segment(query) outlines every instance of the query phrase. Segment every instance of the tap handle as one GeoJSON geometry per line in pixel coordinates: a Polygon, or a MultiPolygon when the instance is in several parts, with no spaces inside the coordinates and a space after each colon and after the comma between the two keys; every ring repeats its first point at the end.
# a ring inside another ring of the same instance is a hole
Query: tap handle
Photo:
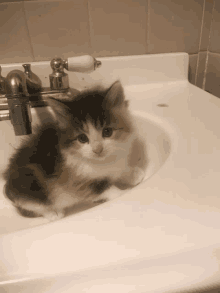
{"type": "Polygon", "coordinates": [[[66,70],[75,72],[88,73],[93,71],[101,66],[101,61],[96,60],[95,58],[89,55],[85,55],[83,56],[73,57],[67,58],[69,59],[64,60],[64,66],[66,70]]]}
{"type": "Polygon", "coordinates": [[[64,71],[64,60],[63,60],[60,58],[55,58],[53,59],[52,59],[50,64],[53,71],[52,74],[49,75],[50,82],[50,86],[51,90],[68,90],[69,88],[69,83],[68,76],[64,71]]]}
{"type": "Polygon", "coordinates": [[[97,68],[101,66],[101,62],[97,60],[93,57],[89,55],[83,55],[85,56],[73,57],[69,58],[65,60],[64,60],[60,58],[56,58],[52,59],[50,64],[53,71],[53,73],[49,75],[50,79],[50,86],[51,90],[64,90],[69,88],[68,76],[64,71],[64,69],[74,72],[88,73],[93,71],[97,68]]]}
{"type": "Polygon", "coordinates": [[[50,63],[52,69],[54,73],[64,73],[64,64],[65,64],[64,60],[58,57],[57,58],[53,58],[50,63]]]}
{"type": "Polygon", "coordinates": [[[95,69],[100,67],[102,63],[93,57],[89,55],[85,55],[83,56],[71,57],[67,59],[57,58],[52,59],[50,64],[52,69],[54,73],[59,73],[63,74],[64,72],[64,68],[69,71],[75,72],[88,73],[94,71],[95,69]]]}

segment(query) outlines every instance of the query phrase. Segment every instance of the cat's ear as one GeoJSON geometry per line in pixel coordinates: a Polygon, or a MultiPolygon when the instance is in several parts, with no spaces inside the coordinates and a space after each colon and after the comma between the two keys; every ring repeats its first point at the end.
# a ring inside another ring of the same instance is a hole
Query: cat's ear
{"type": "Polygon", "coordinates": [[[110,88],[108,90],[106,94],[106,99],[110,107],[122,106],[125,100],[124,95],[124,91],[122,86],[120,82],[121,81],[116,81],[116,82],[112,84],[110,88]]]}
{"type": "Polygon", "coordinates": [[[58,124],[61,128],[65,128],[68,126],[70,117],[69,109],[70,108],[61,101],[57,99],[51,98],[49,98],[48,101],[49,106],[51,107],[56,117],[58,124]]]}

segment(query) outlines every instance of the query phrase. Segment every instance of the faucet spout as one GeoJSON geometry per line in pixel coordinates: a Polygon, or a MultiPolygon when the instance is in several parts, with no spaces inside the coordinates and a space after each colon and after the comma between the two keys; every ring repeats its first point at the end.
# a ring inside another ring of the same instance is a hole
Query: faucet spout
{"type": "Polygon", "coordinates": [[[32,122],[30,108],[29,95],[27,89],[26,81],[26,77],[25,73],[19,70],[11,70],[6,77],[5,83],[6,85],[5,89],[6,93],[6,97],[8,102],[9,114],[14,130],[16,136],[23,135],[27,135],[32,133],[31,120],[32,122]]]}

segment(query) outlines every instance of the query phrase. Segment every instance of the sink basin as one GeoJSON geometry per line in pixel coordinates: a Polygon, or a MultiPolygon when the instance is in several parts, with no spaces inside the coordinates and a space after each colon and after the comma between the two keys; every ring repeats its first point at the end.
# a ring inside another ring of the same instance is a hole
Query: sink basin
{"type": "MultiPolygon", "coordinates": [[[[146,180],[156,172],[163,164],[167,158],[170,152],[170,142],[169,137],[162,127],[161,127],[154,122],[139,113],[134,111],[133,115],[141,137],[145,139],[146,143],[146,148],[148,160],[148,166],[144,180],[146,180]]],[[[14,208],[9,199],[5,198],[2,191],[5,183],[4,180],[0,180],[0,186],[1,190],[0,197],[0,221],[5,224],[0,227],[0,234],[11,233],[20,230],[50,222],[46,219],[42,218],[25,218],[19,215],[14,208]]],[[[23,137],[16,137],[11,124],[10,121],[2,121],[0,124],[1,147],[0,154],[0,165],[2,172],[5,168],[8,160],[13,153],[14,149],[18,147],[23,137]]],[[[32,113],[33,125],[50,119],[50,113],[51,109],[47,106],[42,108],[36,108],[32,109],[32,113]]],[[[122,191],[116,188],[112,188],[107,192],[109,197],[113,199],[127,192],[126,191],[122,191]]],[[[76,213],[89,208],[87,205],[80,205],[73,211],[76,213]]]]}
{"type": "MultiPolygon", "coordinates": [[[[70,86],[80,90],[100,81],[107,85],[120,78],[141,135],[145,139],[149,161],[145,180],[135,188],[121,192],[115,189],[109,190],[112,196],[112,201],[76,213],[58,221],[49,223],[44,219],[26,219],[16,215],[9,202],[0,195],[2,228],[0,238],[0,291],[17,292],[19,287],[25,292],[89,292],[145,292],[173,292],[196,289],[201,292],[202,288],[220,285],[219,271],[220,259],[220,199],[219,195],[220,153],[219,126],[220,120],[220,103],[219,99],[189,83],[187,79],[189,54],[183,53],[122,57],[100,58],[103,67],[91,74],[69,73],[70,86]]],[[[0,122],[0,134],[3,141],[0,154],[1,166],[3,169],[13,148],[19,144],[19,138],[14,137],[10,122],[0,122]]],[[[49,72],[49,62],[40,62],[32,65],[32,69],[47,85],[49,72]]],[[[49,108],[32,109],[33,118],[36,123],[43,117],[48,117],[49,108]]],[[[20,68],[17,64],[4,66],[2,72],[20,68]]],[[[4,183],[1,179],[1,191],[4,183]]]]}

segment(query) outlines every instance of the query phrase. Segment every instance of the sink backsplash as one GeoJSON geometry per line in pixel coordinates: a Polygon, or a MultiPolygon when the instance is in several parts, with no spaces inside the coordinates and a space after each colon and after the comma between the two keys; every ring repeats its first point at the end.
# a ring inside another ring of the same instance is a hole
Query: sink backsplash
{"type": "Polygon", "coordinates": [[[220,75],[220,46],[219,38],[220,24],[219,20],[220,4],[218,0],[183,0],[177,1],[165,0],[141,0],[135,1],[131,0],[121,1],[114,0],[110,1],[95,0],[43,1],[22,1],[0,0],[0,32],[1,36],[0,47],[0,64],[23,62],[23,63],[48,60],[59,56],[63,58],[88,54],[97,57],[118,56],[178,52],[186,52],[190,54],[189,63],[189,81],[220,97],[218,82],[220,75]]]}
{"type": "MultiPolygon", "coordinates": [[[[134,84],[166,82],[171,82],[179,80],[187,80],[188,68],[188,55],[183,53],[171,53],[166,55],[166,59],[164,54],[132,56],[112,57],[98,57],[96,58],[102,62],[102,66],[91,73],[81,73],[65,71],[69,77],[69,83],[70,87],[80,90],[99,84],[102,84],[107,87],[119,78],[124,86],[134,84]]],[[[42,85],[44,87],[49,87],[49,76],[52,72],[50,65],[50,61],[44,61],[42,62],[30,62],[32,71],[41,79],[42,85]]],[[[6,76],[11,70],[18,69],[23,70],[22,63],[15,64],[2,64],[2,76],[6,76]]]]}

